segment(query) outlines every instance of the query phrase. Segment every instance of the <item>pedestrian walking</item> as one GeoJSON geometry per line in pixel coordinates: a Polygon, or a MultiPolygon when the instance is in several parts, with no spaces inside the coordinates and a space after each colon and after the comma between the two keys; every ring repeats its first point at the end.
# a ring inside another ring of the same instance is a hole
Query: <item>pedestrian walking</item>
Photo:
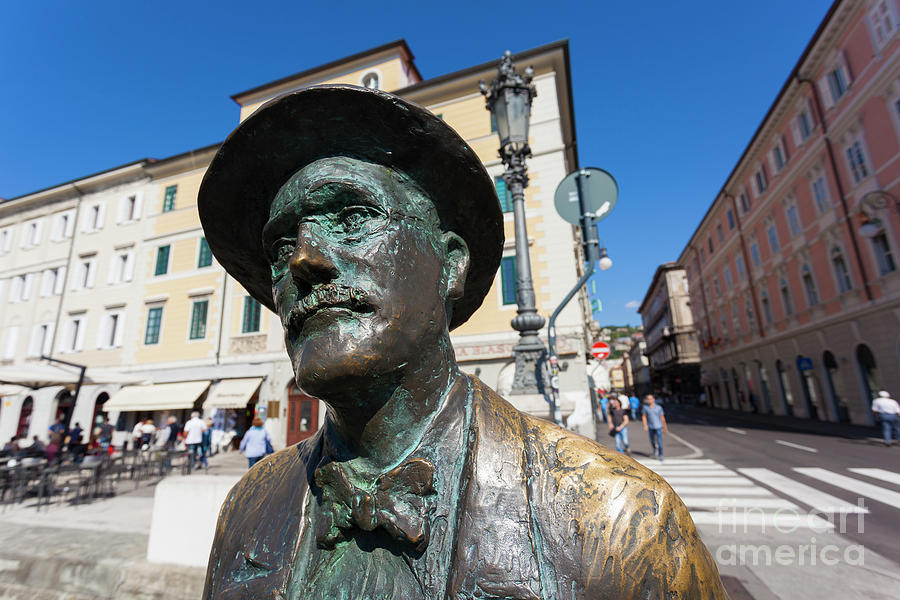
{"type": "Polygon", "coordinates": [[[204,469],[208,470],[209,467],[207,458],[212,455],[212,443],[213,423],[213,419],[207,417],[206,424],[206,428],[203,432],[201,444],[201,459],[204,469]]]}
{"type": "Polygon", "coordinates": [[[663,461],[663,454],[662,433],[668,433],[667,424],[662,406],[656,403],[653,395],[649,394],[645,398],[645,403],[642,409],[642,421],[644,430],[649,432],[650,442],[654,454],[661,461],[663,461]]]}
{"type": "Polygon", "coordinates": [[[271,443],[271,439],[268,432],[263,427],[263,422],[261,418],[255,417],[252,422],[252,426],[244,435],[240,444],[239,451],[245,454],[248,461],[248,468],[252,467],[267,454],[270,454],[271,443]]]}
{"type": "Polygon", "coordinates": [[[630,407],[631,419],[633,420],[637,419],[638,415],[638,410],[640,406],[639,398],[633,395],[627,399],[627,401],[624,405],[625,409],[630,407]]]}
{"type": "Polygon", "coordinates": [[[601,416],[604,423],[608,421],[607,413],[609,401],[608,397],[605,394],[600,397],[600,406],[601,416]]]}
{"type": "Polygon", "coordinates": [[[101,423],[98,429],[97,439],[100,447],[105,451],[110,452],[114,428],[107,417],[101,417],[101,423]]]}
{"type": "Polygon", "coordinates": [[[609,417],[610,435],[615,438],[616,448],[619,453],[623,452],[630,456],[630,447],[627,426],[629,422],[629,409],[622,406],[628,406],[628,397],[621,395],[617,398],[610,400],[609,417]]]}
{"type": "Polygon", "coordinates": [[[892,445],[895,439],[900,441],[900,412],[900,406],[897,401],[891,398],[887,391],[880,391],[872,404],[872,411],[880,418],[884,443],[888,446],[892,445]]]}
{"type": "Polygon", "coordinates": [[[202,460],[202,447],[203,435],[206,429],[206,424],[200,417],[200,413],[194,410],[191,414],[191,419],[186,422],[183,428],[184,434],[184,440],[189,452],[189,469],[192,471],[195,465],[199,468],[200,464],[196,464],[198,458],[202,460]]]}

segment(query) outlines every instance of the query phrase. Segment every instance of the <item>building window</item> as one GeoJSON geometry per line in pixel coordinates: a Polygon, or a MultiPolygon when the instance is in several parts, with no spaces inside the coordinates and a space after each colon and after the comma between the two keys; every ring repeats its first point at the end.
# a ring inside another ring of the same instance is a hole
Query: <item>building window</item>
{"type": "Polygon", "coordinates": [[[748,213],[750,209],[750,202],[748,197],[746,193],[742,192],[739,197],[741,209],[744,214],[748,213]]]}
{"type": "Polygon", "coordinates": [[[190,340],[203,339],[206,335],[206,329],[209,300],[202,300],[200,301],[195,301],[192,306],[191,320],[189,336],[190,340]]]}
{"type": "Polygon", "coordinates": [[[197,268],[202,268],[210,266],[212,263],[212,254],[206,238],[202,237],[200,239],[197,268]]]}
{"type": "Polygon", "coordinates": [[[787,154],[782,140],[772,149],[772,159],[774,170],[777,173],[783,169],[787,161],[787,154]]]}
{"type": "Polygon", "coordinates": [[[72,284],[72,290],[77,291],[92,288],[94,284],[95,262],[93,259],[85,259],[80,262],[76,268],[77,269],[72,284]]]}
{"type": "Polygon", "coordinates": [[[77,352],[83,350],[83,342],[85,327],[85,320],[83,316],[75,316],[70,318],[66,326],[65,337],[63,343],[65,352],[77,352]]]}
{"type": "Polygon", "coordinates": [[[799,142],[804,142],[812,135],[813,125],[812,119],[808,110],[803,110],[797,117],[796,122],[799,135],[799,142]]]}
{"type": "Polygon", "coordinates": [[[158,276],[166,274],[168,270],[170,247],[169,245],[158,247],[157,252],[154,275],[158,276]]]}
{"type": "Polygon", "coordinates": [[[13,234],[13,229],[10,227],[0,230],[0,253],[6,253],[10,251],[11,247],[12,240],[13,234]]]}
{"type": "Polygon", "coordinates": [[[118,252],[111,260],[108,278],[108,283],[112,285],[129,281],[133,278],[134,256],[133,251],[118,252]]]}
{"type": "Polygon", "coordinates": [[[250,296],[245,296],[243,310],[242,333],[247,333],[258,332],[260,329],[260,318],[261,306],[259,302],[250,296]]]}
{"type": "Polygon", "coordinates": [[[838,67],[830,71],[827,76],[828,85],[831,96],[832,102],[835,103],[846,93],[848,84],[846,74],[842,66],[838,66],[838,67]]]}
{"type": "Polygon", "coordinates": [[[778,239],[776,226],[773,221],[767,228],[767,236],[770,246],[771,251],[773,254],[778,252],[780,249],[780,244],[778,239]]]}
{"type": "Polygon", "coordinates": [[[365,74],[362,78],[361,81],[362,86],[371,89],[381,89],[380,82],[379,74],[373,71],[365,74]]]}
{"type": "Polygon", "coordinates": [[[163,307],[153,307],[148,310],[148,315],[144,343],[146,345],[158,344],[160,336],[162,315],[163,311],[163,307]]]}
{"type": "Polygon", "coordinates": [[[801,270],[801,277],[809,306],[815,306],[818,302],[818,296],[810,265],[804,265],[801,270]]]}
{"type": "Polygon", "coordinates": [[[25,248],[30,248],[40,245],[42,228],[42,222],[39,220],[29,222],[25,225],[22,238],[20,242],[20,247],[25,248]]]}
{"type": "Polygon", "coordinates": [[[56,241],[60,241],[71,238],[74,232],[74,213],[72,210],[56,215],[52,235],[52,239],[56,241]]]}
{"type": "Polygon", "coordinates": [[[500,268],[501,275],[502,305],[516,304],[517,280],[517,276],[516,261],[514,256],[502,257],[500,268]]]}
{"type": "Polygon", "coordinates": [[[885,232],[883,231],[872,238],[872,242],[881,276],[896,271],[896,264],[891,251],[890,245],[885,232]]]}
{"type": "Polygon", "coordinates": [[[788,284],[785,278],[781,278],[779,286],[784,311],[786,316],[792,315],[794,312],[788,284]]]}
{"type": "Polygon", "coordinates": [[[713,288],[717,296],[721,295],[721,289],[720,280],[718,275],[715,275],[713,279],[713,288]]]}
{"type": "Polygon", "coordinates": [[[741,335],[742,329],[740,320],[739,315],[739,311],[736,304],[732,306],[732,317],[733,327],[736,335],[741,335]]]}
{"type": "Polygon", "coordinates": [[[732,285],[732,279],[731,272],[729,267],[725,267],[723,270],[724,279],[727,287],[730,288],[732,285]]]}
{"type": "Polygon", "coordinates": [[[750,246],[751,257],[753,262],[754,266],[757,267],[761,266],[761,260],[758,243],[755,241],[753,241],[750,246]]]}
{"type": "Polygon", "coordinates": [[[496,191],[499,199],[502,212],[507,213],[513,211],[513,200],[503,177],[495,177],[494,179],[496,191]]]}
{"type": "Polygon", "coordinates": [[[871,29],[876,48],[880,49],[886,45],[886,44],[896,31],[897,25],[897,17],[894,11],[893,0],[879,0],[870,7],[868,15],[871,29]]]}
{"type": "Polygon", "coordinates": [[[492,111],[490,114],[490,131],[493,133],[497,132],[497,126],[496,119],[492,111]]]}
{"type": "Polygon", "coordinates": [[[708,239],[708,248],[711,256],[713,255],[714,249],[712,237],[710,236],[708,239]]]}
{"type": "Polygon", "coordinates": [[[162,212],[168,212],[174,210],[177,191],[177,185],[172,185],[165,188],[164,199],[163,203],[162,212]]]}
{"type": "Polygon", "coordinates": [[[53,329],[52,323],[41,323],[34,326],[32,330],[32,336],[30,341],[28,355],[33,357],[50,354],[50,347],[53,329]]]}
{"type": "Polygon", "coordinates": [[[728,209],[726,215],[727,215],[727,219],[728,225],[730,230],[735,228],[735,221],[733,211],[730,209],[728,209]]]}
{"type": "Polygon", "coordinates": [[[751,303],[749,299],[745,299],[745,310],[748,326],[752,329],[755,325],[755,318],[751,303]]]}
{"type": "Polygon", "coordinates": [[[87,233],[99,231],[103,227],[105,215],[105,204],[101,202],[98,202],[87,207],[86,211],[83,214],[81,230],[87,233]]]}
{"type": "Polygon", "coordinates": [[[798,236],[801,232],[801,225],[796,204],[792,204],[787,208],[786,213],[790,230],[792,236],[798,236]]]}
{"type": "Polygon", "coordinates": [[[813,181],[812,186],[813,194],[817,209],[819,214],[823,214],[829,209],[828,196],[828,192],[826,182],[824,176],[820,176],[813,181]]]}
{"type": "Polygon", "coordinates": [[[720,243],[724,242],[723,228],[722,230],[721,224],[717,224],[716,226],[717,236],[720,243]]]}
{"type": "Polygon", "coordinates": [[[831,260],[840,293],[845,293],[852,289],[852,283],[848,269],[841,251],[839,248],[835,247],[832,251],[831,260]]]}
{"type": "Polygon", "coordinates": [[[124,331],[124,311],[120,310],[107,312],[102,321],[98,341],[98,348],[107,349],[121,347],[124,331]]]}
{"type": "Polygon", "coordinates": [[[770,303],[767,292],[763,291],[761,294],[761,301],[764,317],[766,321],[766,324],[771,325],[773,321],[773,316],[770,303]]]}
{"type": "Polygon", "coordinates": [[[737,256],[735,260],[737,268],[737,271],[740,276],[743,276],[745,271],[743,258],[741,256],[737,256]]]}
{"type": "Polygon", "coordinates": [[[754,176],[757,191],[757,195],[763,194],[767,188],[768,184],[767,177],[764,164],[759,167],[754,176]]]}
{"type": "Polygon", "coordinates": [[[65,267],[56,267],[58,268],[44,270],[41,288],[41,297],[47,297],[62,294],[65,277],[65,267]]]}
{"type": "Polygon", "coordinates": [[[868,176],[869,172],[862,149],[860,141],[856,139],[846,150],[846,155],[848,160],[848,164],[855,184],[858,183],[868,176]]]}

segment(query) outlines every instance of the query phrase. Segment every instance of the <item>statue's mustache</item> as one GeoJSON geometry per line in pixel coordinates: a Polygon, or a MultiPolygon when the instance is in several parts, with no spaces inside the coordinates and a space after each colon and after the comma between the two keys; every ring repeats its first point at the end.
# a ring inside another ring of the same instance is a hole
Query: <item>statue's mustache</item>
{"type": "Polygon", "coordinates": [[[288,315],[288,326],[292,329],[299,330],[305,320],[314,313],[319,310],[332,307],[342,307],[357,311],[371,312],[372,306],[367,302],[368,294],[361,288],[332,283],[316,287],[303,297],[290,311],[288,315]]]}

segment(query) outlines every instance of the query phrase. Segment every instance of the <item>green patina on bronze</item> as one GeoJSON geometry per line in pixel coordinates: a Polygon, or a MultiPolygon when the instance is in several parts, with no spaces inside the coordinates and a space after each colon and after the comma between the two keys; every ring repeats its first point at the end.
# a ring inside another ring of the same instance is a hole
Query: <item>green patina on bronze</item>
{"type": "Polygon", "coordinates": [[[661,478],[630,460],[546,422],[518,412],[484,384],[459,372],[448,332],[477,310],[492,284],[503,248],[502,216],[492,183],[472,150],[447,125],[420,107],[386,93],[347,86],[309,88],[271,102],[243,123],[221,147],[201,186],[199,209],[208,240],[219,261],[254,297],[279,314],[298,386],[328,406],[324,427],[313,437],[259,462],[231,491],[221,511],[208,570],[204,598],[491,599],[725,599],[715,565],[680,499],[661,478]]]}

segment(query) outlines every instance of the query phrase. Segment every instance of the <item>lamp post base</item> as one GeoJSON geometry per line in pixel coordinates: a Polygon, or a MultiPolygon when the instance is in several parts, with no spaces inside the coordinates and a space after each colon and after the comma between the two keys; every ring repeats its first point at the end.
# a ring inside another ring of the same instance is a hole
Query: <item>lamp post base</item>
{"type": "Polygon", "coordinates": [[[515,360],[515,372],[510,395],[544,395],[545,391],[544,362],[546,355],[546,350],[538,337],[534,335],[521,338],[513,349],[515,360]]]}

